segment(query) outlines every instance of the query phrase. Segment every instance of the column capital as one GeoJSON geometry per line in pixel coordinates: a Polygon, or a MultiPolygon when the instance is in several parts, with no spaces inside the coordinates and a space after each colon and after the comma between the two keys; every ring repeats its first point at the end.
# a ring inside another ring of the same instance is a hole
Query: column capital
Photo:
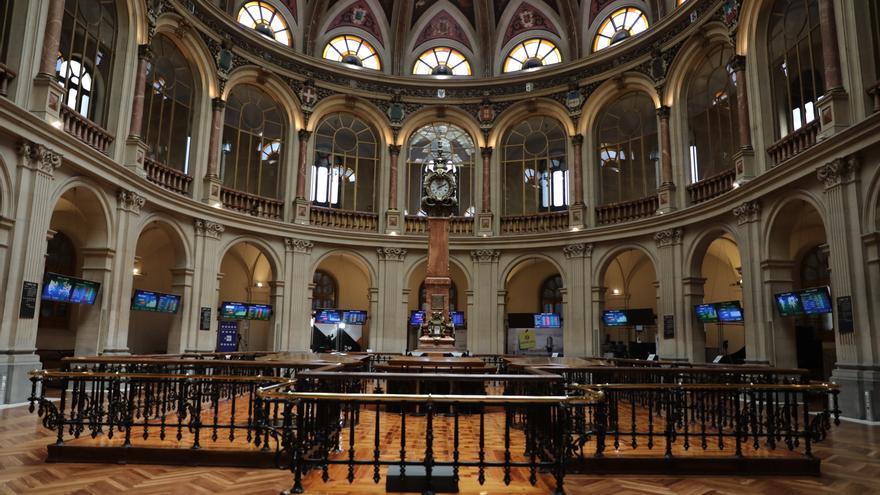
{"type": "Polygon", "coordinates": [[[494,263],[498,262],[501,254],[501,250],[484,249],[479,250],[472,250],[470,253],[473,262],[478,263],[494,263]]]}
{"type": "Polygon", "coordinates": [[[60,167],[62,163],[62,156],[44,145],[25,140],[19,142],[19,153],[22,165],[28,168],[42,173],[50,177],[54,177],[54,171],[60,167]]]}
{"type": "Polygon", "coordinates": [[[395,155],[399,155],[401,151],[402,147],[401,145],[397,144],[392,144],[388,145],[389,154],[394,156],[395,155]]]}
{"type": "Polygon", "coordinates": [[[387,247],[382,248],[377,248],[377,253],[380,260],[389,261],[404,261],[407,254],[407,249],[403,248],[387,247]]]}
{"type": "Polygon", "coordinates": [[[138,59],[141,60],[152,61],[154,57],[154,53],[152,49],[150,44],[139,44],[138,47],[138,59]]]}
{"type": "Polygon", "coordinates": [[[490,146],[485,146],[487,147],[482,147],[480,148],[482,157],[485,158],[491,158],[492,154],[493,154],[494,148],[490,146]]]}
{"type": "Polygon", "coordinates": [[[586,243],[569,244],[563,248],[563,252],[564,256],[568,259],[577,258],[582,258],[591,257],[592,253],[593,245],[586,243]]]}
{"type": "Polygon", "coordinates": [[[303,141],[307,141],[311,138],[312,131],[311,131],[304,128],[298,131],[298,137],[301,142],[303,141]]]}
{"type": "Polygon", "coordinates": [[[141,209],[145,203],[145,198],[136,192],[123,189],[120,189],[117,193],[117,208],[126,211],[136,214],[139,214],[141,209]]]}
{"type": "Polygon", "coordinates": [[[197,236],[209,237],[215,239],[219,239],[221,234],[225,231],[225,227],[222,224],[208,220],[200,219],[194,219],[194,226],[197,236]]]}
{"type": "Polygon", "coordinates": [[[571,141],[573,146],[578,147],[583,146],[584,136],[583,134],[576,134],[572,136],[571,137],[571,141]]]}
{"type": "Polygon", "coordinates": [[[734,54],[730,59],[727,64],[729,70],[736,72],[741,72],[746,70],[746,64],[747,58],[743,55],[738,55],[734,54]]]}
{"type": "Polygon", "coordinates": [[[854,155],[843,158],[838,158],[821,166],[817,170],[817,179],[824,184],[826,190],[830,189],[843,184],[851,182],[856,176],[860,165],[858,158],[854,155]]]}
{"type": "Polygon", "coordinates": [[[285,238],[285,247],[288,252],[293,252],[297,253],[310,254],[314,246],[313,242],[308,240],[293,238],[285,238]]]}
{"type": "Polygon", "coordinates": [[[660,231],[655,234],[654,239],[658,248],[681,244],[683,235],[683,229],[679,228],[671,229],[660,231]]]}
{"type": "Polygon", "coordinates": [[[658,117],[662,120],[668,119],[670,115],[670,107],[665,105],[663,105],[656,109],[656,113],[658,117]]]}
{"type": "Polygon", "coordinates": [[[732,214],[736,217],[738,225],[742,225],[757,221],[759,218],[761,206],[759,200],[745,201],[740,205],[732,209],[732,214]]]}
{"type": "Polygon", "coordinates": [[[212,104],[212,109],[215,111],[220,111],[224,109],[226,105],[226,101],[219,97],[216,97],[211,100],[212,104]]]}

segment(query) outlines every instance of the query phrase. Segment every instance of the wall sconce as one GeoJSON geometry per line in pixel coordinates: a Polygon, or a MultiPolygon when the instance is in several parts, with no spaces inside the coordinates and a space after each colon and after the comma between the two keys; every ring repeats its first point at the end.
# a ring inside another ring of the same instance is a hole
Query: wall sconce
{"type": "Polygon", "coordinates": [[[621,295],[621,290],[617,288],[613,288],[612,291],[612,295],[618,296],[616,295],[621,295]]]}
{"type": "Polygon", "coordinates": [[[262,288],[264,287],[264,283],[262,282],[256,282],[255,285],[256,288],[262,288]]]}
{"type": "Polygon", "coordinates": [[[144,276],[143,270],[143,266],[141,257],[135,256],[132,272],[133,276],[144,276]]]}

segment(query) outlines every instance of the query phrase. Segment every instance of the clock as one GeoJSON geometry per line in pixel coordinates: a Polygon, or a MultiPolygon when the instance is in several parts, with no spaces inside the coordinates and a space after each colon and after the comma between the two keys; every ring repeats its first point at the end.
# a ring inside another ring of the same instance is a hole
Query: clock
{"type": "Polygon", "coordinates": [[[423,183],[423,196],[421,202],[422,209],[430,216],[438,217],[454,215],[457,210],[457,188],[455,174],[450,170],[441,168],[430,171],[425,177],[423,183]]]}

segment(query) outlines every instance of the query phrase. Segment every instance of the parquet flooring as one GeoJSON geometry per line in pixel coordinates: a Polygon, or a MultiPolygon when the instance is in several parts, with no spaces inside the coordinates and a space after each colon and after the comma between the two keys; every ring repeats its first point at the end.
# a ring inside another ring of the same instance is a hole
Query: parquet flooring
{"type": "MultiPolygon", "coordinates": [[[[45,464],[46,446],[54,440],[54,433],[43,428],[36,416],[28,413],[26,407],[0,410],[0,494],[167,494],[171,495],[222,494],[271,494],[290,488],[293,476],[287,471],[270,469],[202,468],[136,465],[45,464]]],[[[604,476],[570,475],[566,477],[566,493],[575,495],[588,494],[685,494],[689,495],[800,494],[880,494],[880,428],[848,423],[844,423],[830,433],[829,438],[815,446],[814,453],[823,460],[821,477],[794,478],[786,477],[730,477],[604,476]]],[[[533,488],[527,483],[528,471],[514,469],[512,485],[504,486],[502,469],[488,469],[486,485],[478,485],[476,470],[463,469],[460,493],[511,494],[542,494],[551,492],[553,481],[548,475],[539,475],[538,484],[533,488]]],[[[372,482],[372,466],[357,467],[355,483],[349,485],[346,479],[347,466],[335,466],[330,469],[330,483],[322,483],[319,472],[310,473],[305,481],[307,493],[345,494],[384,493],[384,475],[378,486],[372,482]]],[[[503,415],[487,415],[487,458],[503,458],[503,415]]],[[[364,415],[356,433],[359,452],[371,452],[373,411],[364,415]]],[[[384,412],[380,420],[384,450],[395,453],[399,447],[395,430],[400,421],[387,421],[384,412]]],[[[451,441],[447,423],[452,418],[438,417],[435,435],[438,456],[443,455],[451,441]]],[[[424,438],[407,422],[408,449],[419,455],[423,454],[424,438]]],[[[462,450],[472,457],[475,450],[473,437],[462,436],[462,450]]],[[[472,418],[462,419],[463,430],[477,431],[478,425],[472,418]]],[[[516,445],[517,435],[513,433],[511,441],[516,445]]],[[[229,445],[219,442],[213,448],[229,445]]]]}

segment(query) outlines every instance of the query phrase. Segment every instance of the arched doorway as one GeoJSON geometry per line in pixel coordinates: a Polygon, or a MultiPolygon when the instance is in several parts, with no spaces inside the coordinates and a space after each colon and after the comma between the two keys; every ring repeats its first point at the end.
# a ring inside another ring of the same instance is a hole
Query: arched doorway
{"type": "Polygon", "coordinates": [[[610,357],[643,359],[652,354],[657,354],[658,349],[657,304],[657,289],[658,285],[655,267],[650,257],[642,250],[633,248],[622,251],[609,261],[605,267],[601,278],[604,295],[601,306],[602,316],[601,353],[610,357]]]}
{"type": "MultiPolygon", "coordinates": [[[[720,303],[737,303],[742,317],[742,265],[740,253],[736,242],[730,234],[722,234],[714,239],[707,247],[700,266],[700,273],[703,280],[703,303],[712,303],[718,308],[720,303]]],[[[713,361],[718,355],[723,356],[720,362],[742,363],[746,358],[744,321],[735,321],[735,311],[725,312],[731,316],[728,320],[708,323],[696,323],[695,332],[699,333],[702,329],[705,342],[705,361],[713,361]]]]}
{"type": "Polygon", "coordinates": [[[554,354],[561,355],[564,351],[563,345],[565,290],[562,274],[554,263],[543,257],[529,257],[517,262],[507,275],[505,282],[505,352],[509,354],[540,355],[549,356],[554,354]]]}
{"type": "Polygon", "coordinates": [[[277,312],[281,309],[275,289],[275,271],[270,256],[264,251],[264,247],[249,241],[242,241],[235,244],[227,250],[222,259],[218,276],[219,280],[219,296],[218,305],[221,309],[220,319],[237,322],[239,338],[238,351],[262,351],[273,350],[277,347],[275,341],[278,336],[274,330],[277,312]],[[242,311],[230,310],[230,315],[224,315],[224,303],[241,303],[247,307],[242,311]],[[263,311],[253,311],[246,308],[272,305],[271,311],[268,315],[263,311]]]}
{"type": "MultiPolygon", "coordinates": [[[[452,318],[457,322],[455,329],[456,349],[467,350],[467,340],[469,309],[467,293],[469,289],[468,278],[463,269],[456,262],[449,263],[451,283],[449,294],[449,309],[452,314],[452,318]]],[[[426,296],[424,281],[426,276],[427,266],[427,261],[420,261],[410,272],[407,287],[408,292],[407,333],[407,352],[418,347],[418,331],[419,315],[413,313],[428,311],[428,302],[426,296]]]]}
{"type": "Polygon", "coordinates": [[[369,347],[369,324],[372,319],[371,308],[371,279],[369,270],[361,258],[351,253],[341,252],[334,252],[321,259],[312,277],[311,294],[312,322],[311,327],[310,346],[313,351],[361,351],[369,347]]]}

